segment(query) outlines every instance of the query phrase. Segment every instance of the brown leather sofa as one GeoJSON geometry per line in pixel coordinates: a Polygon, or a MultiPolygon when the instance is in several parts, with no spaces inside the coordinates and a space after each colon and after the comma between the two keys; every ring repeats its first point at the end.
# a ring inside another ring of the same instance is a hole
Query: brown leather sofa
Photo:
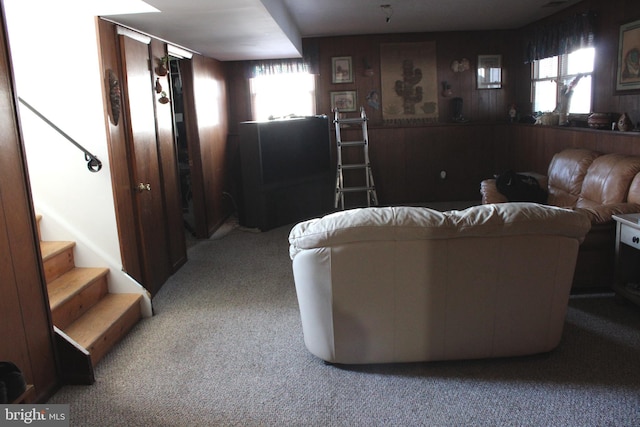
{"type": "MultiPolygon", "coordinates": [[[[640,212],[640,156],[632,156],[614,153],[604,154],[589,149],[567,149],[556,154],[550,163],[547,176],[532,174],[548,192],[548,205],[571,208],[587,215],[591,221],[592,227],[580,248],[574,278],[574,291],[589,290],[607,287],[612,284],[615,255],[615,224],[611,215],[625,213],[640,212]]],[[[494,178],[481,182],[482,203],[501,203],[508,202],[507,198],[497,190],[494,178]]]]}

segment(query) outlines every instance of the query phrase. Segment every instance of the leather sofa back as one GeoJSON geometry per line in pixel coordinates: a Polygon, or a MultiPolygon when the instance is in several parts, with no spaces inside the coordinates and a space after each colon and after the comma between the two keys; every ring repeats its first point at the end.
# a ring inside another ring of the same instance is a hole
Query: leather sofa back
{"type": "Polygon", "coordinates": [[[589,218],[575,211],[527,203],[509,203],[475,206],[463,211],[439,212],[424,208],[408,207],[365,208],[343,211],[297,224],[289,233],[290,252],[305,344],[311,353],[328,362],[349,364],[428,361],[513,356],[546,352],[557,346],[561,337],[578,247],[590,227],[589,218]]]}
{"type": "Polygon", "coordinates": [[[583,182],[582,189],[576,205],[578,207],[588,207],[593,206],[627,202],[627,197],[632,182],[636,176],[640,171],[640,157],[613,153],[600,156],[594,160],[588,170],[583,182]]]}
{"type": "Polygon", "coordinates": [[[567,149],[557,153],[552,159],[548,171],[548,193],[549,191],[548,203],[555,206],[570,207],[575,207],[579,198],[585,177],[589,168],[595,159],[601,155],[598,152],[586,149],[567,149]]]}
{"type": "Polygon", "coordinates": [[[365,208],[342,211],[299,223],[292,230],[289,237],[291,260],[300,250],[328,247],[355,242],[434,240],[461,238],[490,237],[495,238],[504,236],[549,234],[575,238],[580,236],[590,228],[589,220],[566,209],[550,206],[539,206],[533,203],[521,203],[515,202],[506,204],[482,205],[459,211],[440,212],[432,209],[400,206],[395,207],[365,208]]]}

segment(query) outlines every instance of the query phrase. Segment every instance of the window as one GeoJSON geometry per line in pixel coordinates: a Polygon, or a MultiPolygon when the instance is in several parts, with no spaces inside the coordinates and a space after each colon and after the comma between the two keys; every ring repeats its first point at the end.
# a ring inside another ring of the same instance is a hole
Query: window
{"type": "Polygon", "coordinates": [[[572,53],[533,61],[532,66],[532,91],[533,109],[537,112],[545,112],[554,111],[563,100],[563,95],[568,88],[572,94],[569,99],[568,113],[581,114],[591,113],[591,90],[595,51],[594,47],[578,49],[572,53]],[[576,84],[572,88],[572,83],[576,84]]]}
{"type": "Polygon", "coordinates": [[[311,116],[315,114],[315,75],[308,73],[289,73],[271,74],[254,77],[250,81],[252,102],[253,120],[262,121],[279,118],[298,116],[311,116]]]}

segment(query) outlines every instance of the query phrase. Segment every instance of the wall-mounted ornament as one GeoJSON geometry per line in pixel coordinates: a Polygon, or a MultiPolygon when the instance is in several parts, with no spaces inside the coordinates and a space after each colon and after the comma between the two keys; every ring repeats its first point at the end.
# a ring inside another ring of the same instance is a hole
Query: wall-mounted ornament
{"type": "Polygon", "coordinates": [[[366,77],[371,77],[374,75],[374,71],[370,64],[368,62],[366,58],[364,58],[363,62],[364,68],[363,75],[366,77]]]}
{"type": "Polygon", "coordinates": [[[160,98],[157,100],[162,104],[167,104],[170,100],[168,97],[166,92],[162,90],[160,98]]]}
{"type": "Polygon", "coordinates": [[[373,108],[377,110],[381,109],[380,108],[380,96],[378,91],[376,90],[371,90],[367,95],[366,97],[368,105],[373,108]]]}
{"type": "Polygon", "coordinates": [[[447,81],[443,81],[442,84],[442,96],[445,97],[450,97],[454,94],[453,93],[451,86],[447,81]]]}
{"type": "Polygon", "coordinates": [[[158,77],[157,79],[156,77],[155,85],[155,89],[158,94],[162,92],[163,89],[161,84],[158,77]]]}
{"type": "Polygon", "coordinates": [[[115,73],[110,68],[106,72],[106,80],[108,88],[109,98],[109,105],[108,103],[112,124],[118,126],[121,107],[120,105],[121,95],[121,91],[120,87],[119,82],[115,73]]]}
{"type": "Polygon", "coordinates": [[[518,111],[517,112],[517,107],[515,103],[511,103],[513,104],[510,104],[508,112],[509,121],[512,122],[512,123],[517,121],[518,111]]]}
{"type": "Polygon", "coordinates": [[[617,122],[617,127],[619,131],[626,132],[632,130],[633,126],[633,124],[630,118],[627,113],[623,113],[619,118],[617,122]]]}
{"type": "Polygon", "coordinates": [[[155,70],[156,74],[159,76],[166,76],[168,73],[168,64],[169,58],[168,56],[164,56],[164,57],[157,59],[157,66],[155,70]]]}
{"type": "Polygon", "coordinates": [[[464,58],[461,59],[452,61],[451,66],[451,68],[453,72],[462,72],[466,71],[470,69],[470,64],[468,59],[464,58]]]}

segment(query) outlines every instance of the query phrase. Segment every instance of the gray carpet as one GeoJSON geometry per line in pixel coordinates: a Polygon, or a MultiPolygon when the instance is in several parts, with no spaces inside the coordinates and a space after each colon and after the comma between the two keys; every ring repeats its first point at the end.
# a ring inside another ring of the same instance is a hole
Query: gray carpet
{"type": "Polygon", "coordinates": [[[154,299],[155,316],[142,321],[97,367],[94,386],[66,386],[51,398],[49,403],[69,403],[72,426],[636,426],[640,425],[640,308],[617,301],[612,294],[572,297],[561,346],[549,354],[510,359],[346,367],[329,366],[312,356],[304,346],[287,245],[288,226],[261,233],[232,226],[212,239],[198,242],[188,250],[189,262],[171,278],[154,299]]]}

